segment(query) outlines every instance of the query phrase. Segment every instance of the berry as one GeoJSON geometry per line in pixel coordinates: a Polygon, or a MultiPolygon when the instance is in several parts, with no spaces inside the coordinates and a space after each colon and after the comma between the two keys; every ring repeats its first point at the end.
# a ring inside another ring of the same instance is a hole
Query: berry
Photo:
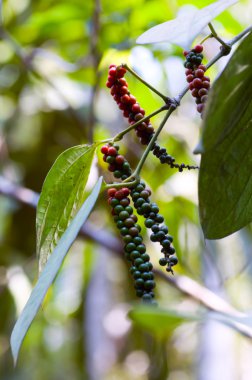
{"type": "Polygon", "coordinates": [[[203,46],[201,45],[197,45],[192,49],[197,53],[201,53],[203,50],[203,46]]]}

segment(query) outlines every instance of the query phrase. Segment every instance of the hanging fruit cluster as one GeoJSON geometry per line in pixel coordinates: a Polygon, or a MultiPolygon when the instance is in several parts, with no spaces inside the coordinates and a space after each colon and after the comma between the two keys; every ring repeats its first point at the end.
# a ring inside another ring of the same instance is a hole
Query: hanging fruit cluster
{"type": "MultiPolygon", "coordinates": [[[[112,209],[112,214],[125,243],[124,249],[126,258],[131,264],[130,270],[135,280],[136,295],[142,297],[144,301],[151,301],[154,296],[153,290],[155,286],[153,273],[149,255],[146,252],[146,248],[142,241],[143,240],[140,234],[141,229],[137,222],[137,217],[133,212],[133,208],[130,204],[129,195],[131,198],[135,209],[137,213],[145,218],[145,226],[153,231],[150,237],[151,241],[160,243],[162,252],[164,257],[159,260],[160,265],[165,266],[167,271],[173,273],[172,267],[177,264],[177,259],[175,255],[175,250],[172,244],[173,239],[168,233],[168,229],[164,223],[164,218],[159,212],[158,206],[150,200],[151,191],[146,186],[143,180],[129,189],[125,187],[119,190],[113,188],[108,190],[108,201],[112,209]]],[[[119,145],[107,144],[101,147],[104,162],[109,164],[108,170],[113,172],[114,176],[123,180],[129,177],[132,171],[128,162],[125,157],[119,154],[119,145]]]]}
{"type": "MultiPolygon", "coordinates": [[[[128,119],[129,125],[132,125],[139,121],[145,117],[145,111],[139,104],[134,96],[129,91],[127,82],[124,76],[127,71],[124,67],[112,64],[109,68],[108,77],[106,84],[107,87],[110,88],[110,92],[116,102],[124,117],[128,119]]],[[[199,167],[195,166],[175,163],[175,158],[168,154],[166,149],[159,146],[158,143],[154,143],[152,150],[153,154],[160,160],[161,164],[168,164],[172,168],[176,168],[181,172],[185,169],[196,169],[199,167]]],[[[140,140],[141,144],[146,145],[149,143],[154,133],[154,129],[149,119],[146,119],[136,126],[135,131],[140,140]]]]}
{"type": "Polygon", "coordinates": [[[205,76],[206,67],[202,63],[203,55],[202,53],[203,49],[203,45],[197,45],[189,51],[184,51],[184,55],[186,58],[184,65],[186,69],[185,73],[187,81],[189,84],[189,88],[193,97],[194,97],[197,105],[197,111],[202,114],[206,103],[210,86],[210,78],[207,76],[205,76]]]}

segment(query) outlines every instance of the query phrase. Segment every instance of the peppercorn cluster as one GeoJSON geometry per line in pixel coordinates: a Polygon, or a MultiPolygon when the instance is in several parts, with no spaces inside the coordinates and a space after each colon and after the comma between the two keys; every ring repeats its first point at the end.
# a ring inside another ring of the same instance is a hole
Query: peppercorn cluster
{"type": "Polygon", "coordinates": [[[134,286],[136,290],[136,295],[142,298],[144,302],[153,303],[154,294],[153,290],[155,287],[154,275],[152,271],[153,267],[150,261],[150,257],[146,252],[146,248],[143,242],[143,238],[140,234],[141,228],[137,223],[137,216],[133,214],[133,209],[130,205],[130,201],[129,197],[130,191],[128,188],[122,188],[119,190],[111,187],[108,191],[108,202],[112,208],[112,214],[117,227],[119,230],[125,244],[124,249],[126,259],[131,263],[130,271],[134,279],[134,286]]]}
{"type": "MultiPolygon", "coordinates": [[[[134,124],[138,121],[144,118],[145,112],[143,108],[139,104],[134,96],[129,92],[128,85],[124,77],[126,69],[120,66],[110,65],[108,79],[106,85],[110,90],[111,94],[118,105],[119,109],[123,111],[123,116],[127,118],[130,125],[134,124]]],[[[149,120],[145,120],[136,127],[136,133],[140,140],[143,145],[147,145],[151,139],[154,132],[154,129],[149,120]]]]}
{"type": "MultiPolygon", "coordinates": [[[[144,118],[145,114],[145,110],[139,104],[134,96],[129,91],[127,82],[124,77],[124,76],[127,71],[124,67],[112,64],[109,68],[108,78],[106,84],[107,87],[110,88],[110,92],[114,99],[118,105],[119,109],[123,111],[123,116],[127,118],[130,125],[132,125],[144,118]]],[[[168,164],[172,168],[176,168],[181,172],[185,169],[196,169],[199,167],[188,165],[175,163],[175,158],[168,154],[165,148],[161,148],[156,142],[152,149],[153,154],[159,159],[162,164],[168,164]]],[[[149,119],[147,119],[136,126],[135,131],[140,140],[141,144],[146,145],[149,143],[154,133],[154,129],[149,119]]]]}
{"type": "MultiPolygon", "coordinates": [[[[172,267],[177,264],[178,261],[175,255],[175,250],[172,244],[173,239],[172,236],[168,235],[168,227],[163,224],[164,220],[163,216],[159,213],[159,209],[156,203],[150,201],[151,190],[146,188],[146,183],[142,180],[131,189],[130,195],[137,213],[145,218],[145,225],[147,228],[151,228],[152,232],[150,238],[152,242],[159,242],[162,248],[161,251],[165,256],[159,260],[160,265],[165,266],[167,271],[173,273],[172,267]]],[[[109,164],[109,170],[114,173],[114,177],[124,179],[128,178],[131,173],[131,169],[129,164],[125,157],[119,154],[119,146],[108,144],[101,147],[101,151],[103,154],[103,160],[109,164]]]]}
{"type": "Polygon", "coordinates": [[[193,97],[194,97],[197,105],[197,111],[202,114],[206,103],[210,86],[210,78],[205,75],[206,67],[202,63],[203,55],[202,53],[203,49],[203,45],[197,45],[189,51],[184,51],[184,55],[186,58],[184,65],[186,69],[185,74],[186,72],[186,79],[189,84],[189,88],[193,97]]]}
{"type": "Polygon", "coordinates": [[[164,223],[163,225],[164,220],[163,216],[159,212],[159,208],[157,204],[150,201],[150,197],[151,193],[150,189],[147,189],[144,181],[142,181],[132,189],[131,192],[131,197],[134,203],[134,207],[139,215],[143,215],[145,219],[145,226],[153,231],[150,236],[151,242],[159,242],[162,248],[161,251],[165,256],[158,261],[161,266],[166,266],[166,271],[173,273],[172,267],[177,264],[178,261],[175,255],[175,250],[172,246],[172,242],[173,240],[172,236],[168,235],[168,228],[164,223]]]}

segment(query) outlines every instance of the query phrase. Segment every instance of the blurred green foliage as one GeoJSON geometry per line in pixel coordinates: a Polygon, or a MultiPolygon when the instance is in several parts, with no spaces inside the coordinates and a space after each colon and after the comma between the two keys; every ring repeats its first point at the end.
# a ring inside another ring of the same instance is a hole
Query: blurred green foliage
{"type": "MultiPolygon", "coordinates": [[[[39,192],[48,171],[59,154],[69,147],[91,141],[93,134],[95,141],[112,136],[126,125],[105,86],[108,64],[127,62],[151,83],[167,94],[176,95],[185,84],[182,52],[178,47],[165,44],[142,47],[135,46],[135,39],[150,27],[174,17],[181,7],[189,3],[202,7],[202,1],[130,0],[122,2],[100,1],[5,0],[2,9],[3,25],[0,29],[0,173],[12,182],[39,192]]],[[[181,325],[167,342],[158,343],[137,326],[131,326],[125,316],[134,297],[134,293],[127,267],[119,255],[114,255],[99,244],[78,239],[72,248],[58,277],[25,340],[17,370],[13,368],[9,345],[9,337],[16,318],[37,278],[37,260],[35,252],[35,210],[2,194],[0,201],[0,377],[4,380],[81,379],[164,379],[195,379],[197,372],[197,359],[200,348],[199,341],[202,331],[199,325],[181,325]]],[[[204,262],[211,262],[220,288],[237,307],[245,310],[251,308],[251,269],[244,270],[251,259],[251,233],[249,229],[216,243],[214,250],[206,250],[198,220],[197,197],[197,173],[177,173],[169,170],[150,157],[141,174],[153,191],[153,200],[158,202],[173,236],[180,261],[176,272],[209,284],[204,262]],[[242,291],[243,297],[237,297],[237,287],[242,291]]],[[[186,95],[180,108],[172,117],[159,140],[179,162],[192,163],[199,160],[191,154],[198,140],[200,122],[191,99],[186,95]]],[[[244,0],[218,17],[215,26],[224,38],[229,38],[249,25],[250,1],[244,0]]],[[[156,290],[160,304],[164,308],[196,311],[201,308],[198,303],[189,299],[177,290],[160,280],[156,290]]],[[[116,236],[105,199],[101,197],[91,217],[96,233],[109,232],[116,236]]],[[[128,77],[130,89],[148,113],[153,111],[161,101],[133,78],[128,77]]],[[[143,149],[132,134],[122,139],[122,150],[135,168],[143,149]]],[[[110,180],[100,154],[97,165],[93,167],[89,190],[101,171],[110,180]]],[[[206,59],[212,57],[218,50],[218,44],[211,40],[206,45],[206,59]]],[[[149,242],[148,249],[155,265],[158,261],[159,251],[149,242]]],[[[224,64],[220,61],[211,72],[212,80],[224,64]]],[[[153,121],[155,128],[161,119],[157,117],[153,121]]],[[[242,366],[242,356],[237,366],[242,366]]]]}

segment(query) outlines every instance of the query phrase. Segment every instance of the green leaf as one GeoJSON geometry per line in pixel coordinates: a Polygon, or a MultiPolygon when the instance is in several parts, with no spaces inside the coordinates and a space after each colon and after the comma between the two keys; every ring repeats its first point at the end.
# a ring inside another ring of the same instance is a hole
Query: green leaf
{"type": "Polygon", "coordinates": [[[251,152],[252,130],[252,74],[251,57],[252,33],[243,40],[223,72],[214,85],[210,93],[204,122],[201,146],[202,156],[199,178],[199,206],[201,223],[205,237],[209,239],[215,239],[222,238],[240,229],[252,221],[252,157],[251,152]]]}
{"type": "Polygon", "coordinates": [[[222,0],[213,3],[199,10],[195,10],[191,12],[184,13],[173,20],[165,22],[149,29],[139,37],[136,42],[140,44],[165,42],[169,42],[180,46],[185,49],[189,49],[193,41],[201,32],[209,22],[229,7],[237,2],[239,0],[222,0]]]}
{"type": "Polygon", "coordinates": [[[99,195],[102,184],[102,177],[100,177],[91,193],[82,206],[60,240],[56,248],[55,248],[39,278],[37,283],[32,292],[20,316],[15,325],[11,335],[11,349],[15,364],[16,363],[21,345],[24,338],[45,296],[48,289],[52,283],[56,276],[68,251],[75,240],[80,229],[87,219],[94,206],[99,195]]]}
{"type": "Polygon", "coordinates": [[[153,307],[142,306],[134,309],[129,312],[129,317],[139,326],[160,337],[163,337],[170,333],[182,323],[187,322],[195,321],[201,319],[195,315],[186,314],[171,310],[164,310],[159,308],[153,307]]]}
{"type": "Polygon", "coordinates": [[[83,202],[85,197],[85,186],[88,178],[93,157],[95,151],[96,145],[79,145],[71,148],[62,153],[57,159],[48,174],[44,182],[40,198],[38,203],[36,220],[37,238],[37,254],[39,258],[39,272],[43,269],[51,253],[71,221],[76,214],[83,202]]]}

